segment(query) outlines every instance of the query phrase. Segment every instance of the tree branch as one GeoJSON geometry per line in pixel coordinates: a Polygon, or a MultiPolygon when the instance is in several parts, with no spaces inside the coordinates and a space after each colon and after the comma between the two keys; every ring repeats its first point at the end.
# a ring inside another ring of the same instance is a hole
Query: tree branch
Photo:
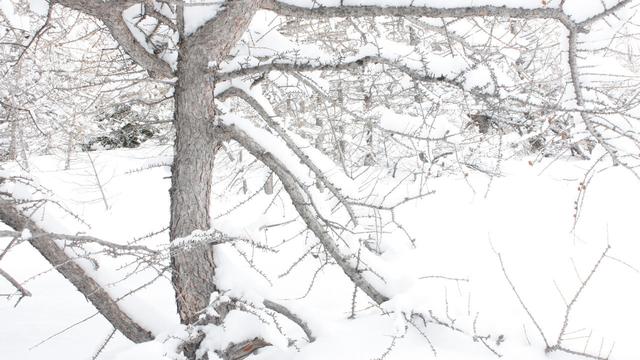
{"type": "Polygon", "coordinates": [[[266,308],[278,313],[284,316],[299,326],[305,333],[309,342],[314,342],[315,338],[312,332],[307,323],[298,316],[282,305],[277,303],[270,300],[264,300],[263,303],[266,308]]]}
{"type": "Polygon", "coordinates": [[[354,284],[358,287],[374,301],[378,304],[386,302],[389,298],[378,290],[367,280],[362,275],[360,271],[350,264],[348,258],[340,250],[322,223],[318,219],[318,215],[310,207],[303,191],[294,177],[283,163],[243,131],[235,126],[223,125],[217,125],[219,133],[225,134],[243,146],[248,152],[261,161],[273,171],[279,178],[297,211],[307,226],[319,240],[325,249],[341,268],[354,284]]]}
{"type": "Polygon", "coordinates": [[[173,77],[173,72],[169,64],[147,51],[135,38],[127,26],[123,18],[122,13],[125,9],[138,3],[135,1],[127,0],[100,2],[102,1],[80,0],[52,0],[52,2],[57,3],[61,5],[95,17],[104,23],[113,37],[128,55],[138,64],[148,71],[150,76],[155,77],[173,77]]]}
{"type": "Polygon", "coordinates": [[[9,274],[8,273],[1,269],[0,270],[0,276],[4,277],[7,281],[9,281],[21,294],[21,298],[24,297],[28,297],[32,295],[29,291],[25,288],[16,280],[9,274]]]}
{"type": "Polygon", "coordinates": [[[162,24],[166,26],[175,31],[178,31],[178,27],[173,21],[173,20],[156,10],[154,6],[153,1],[146,0],[144,3],[145,16],[146,14],[155,18],[162,24]]]}
{"type": "Polygon", "coordinates": [[[237,0],[235,1],[225,1],[224,6],[215,16],[200,27],[192,34],[185,39],[186,46],[192,51],[197,50],[203,53],[203,59],[212,62],[216,63],[221,63],[245,32],[256,11],[259,9],[260,0],[237,0]]]}
{"type": "Polygon", "coordinates": [[[549,342],[543,331],[541,327],[534,317],[529,309],[525,304],[524,301],[517,290],[515,286],[509,277],[505,268],[504,263],[502,257],[500,253],[496,253],[499,260],[502,272],[523,309],[524,309],[530,319],[535,326],[539,333],[545,344],[546,348],[550,348],[549,342]]]}
{"type": "MultiPolygon", "coordinates": [[[[571,78],[577,105],[583,109],[587,102],[585,101],[577,62],[578,54],[577,44],[578,28],[569,28],[569,52],[568,57],[571,78]]],[[[590,114],[585,111],[579,111],[579,114],[585,125],[587,130],[605,150],[610,155],[614,165],[619,165],[621,163],[615,149],[608,144],[601,133],[596,129],[590,114]]]]}
{"type": "Polygon", "coordinates": [[[92,305],[117,329],[125,336],[133,342],[138,343],[149,341],[153,339],[152,334],[138,324],[120,309],[116,301],[111,298],[107,292],[76,263],[55,243],[54,238],[37,226],[34,221],[22,214],[12,201],[0,198],[0,221],[20,232],[27,228],[34,236],[29,241],[56,270],[73,284],[79,292],[83,294],[92,305]]]}
{"type": "Polygon", "coordinates": [[[596,21],[614,13],[615,12],[621,9],[633,1],[631,0],[623,0],[618,3],[610,8],[581,22],[580,21],[577,25],[581,27],[582,27],[590,25],[596,21]]]}
{"type": "Polygon", "coordinates": [[[303,163],[314,173],[320,182],[322,182],[346,209],[354,225],[358,224],[357,218],[353,209],[347,200],[336,187],[323,173],[321,169],[312,161],[309,158],[287,133],[285,129],[280,126],[263,106],[249,94],[240,88],[232,87],[219,96],[223,98],[225,94],[238,97],[254,108],[267,124],[271,128],[276,132],[300,160],[303,163]]]}
{"type": "Polygon", "coordinates": [[[438,18],[448,18],[485,17],[490,16],[511,18],[534,19],[554,19],[558,20],[567,26],[571,26],[575,23],[559,8],[539,8],[529,9],[500,6],[482,6],[447,8],[424,6],[368,6],[364,5],[358,6],[323,6],[310,8],[287,4],[276,0],[265,0],[262,5],[263,9],[270,10],[284,16],[308,18],[349,17],[394,16],[402,16],[413,17],[418,16],[438,18]]]}
{"type": "Polygon", "coordinates": [[[234,71],[217,73],[216,81],[230,80],[242,76],[264,73],[272,71],[289,72],[333,71],[355,70],[370,64],[380,64],[390,66],[407,75],[414,80],[425,82],[443,82],[458,87],[462,87],[462,84],[457,81],[441,76],[436,76],[416,70],[397,61],[380,56],[372,56],[368,55],[344,62],[328,63],[313,63],[311,60],[298,62],[273,62],[251,67],[242,68],[234,71]]]}

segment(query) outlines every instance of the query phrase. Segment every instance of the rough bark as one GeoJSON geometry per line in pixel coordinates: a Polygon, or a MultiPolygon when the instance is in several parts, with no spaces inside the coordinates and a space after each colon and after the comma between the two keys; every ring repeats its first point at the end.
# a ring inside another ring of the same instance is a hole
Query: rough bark
{"type": "MultiPolygon", "coordinates": [[[[192,35],[184,39],[180,45],[180,49],[175,92],[175,104],[174,123],[176,134],[172,174],[170,233],[170,241],[187,236],[195,230],[205,230],[210,228],[210,218],[209,213],[211,184],[215,153],[220,140],[211,124],[216,117],[214,105],[213,84],[214,68],[210,67],[211,63],[218,63],[226,56],[245,31],[259,4],[259,0],[227,1],[225,8],[214,18],[201,27],[192,35]]],[[[172,279],[174,286],[178,311],[182,323],[191,324],[198,320],[199,316],[209,303],[209,296],[217,289],[214,282],[215,266],[212,246],[173,250],[171,261],[172,265],[172,279]]]]}
{"type": "MultiPolygon", "coordinates": [[[[178,67],[178,80],[175,91],[175,106],[174,123],[176,134],[172,172],[170,231],[170,241],[190,235],[194,230],[206,230],[210,228],[209,204],[215,152],[216,135],[209,124],[209,119],[215,116],[212,106],[207,105],[213,103],[213,93],[205,69],[200,68],[185,54],[178,67]]],[[[209,296],[216,289],[213,280],[215,268],[212,246],[200,246],[174,250],[171,257],[173,283],[176,294],[176,302],[181,321],[187,325],[196,321],[200,313],[209,304],[209,296]]]]}
{"type": "Polygon", "coordinates": [[[0,220],[7,225],[20,232],[27,228],[34,236],[29,241],[34,248],[62,275],[71,282],[112,325],[125,336],[133,342],[138,343],[149,341],[153,339],[152,334],[139,325],[120,309],[118,305],[102,287],[92,278],[60,248],[50,236],[16,208],[14,203],[3,198],[0,202],[0,220]]]}
{"type": "MultiPolygon", "coordinates": [[[[280,15],[293,17],[308,18],[353,17],[396,16],[419,16],[437,18],[459,18],[496,16],[497,17],[531,19],[555,19],[564,24],[573,24],[572,20],[559,8],[542,7],[528,9],[515,7],[484,5],[460,7],[428,6],[408,6],[404,5],[394,6],[359,5],[343,5],[325,6],[305,7],[294,5],[276,0],[265,0],[262,5],[263,9],[274,11],[280,15]]],[[[632,0],[624,0],[628,2],[632,0]]]]}
{"type": "MultiPolygon", "coordinates": [[[[215,152],[219,140],[210,124],[215,118],[212,75],[216,67],[209,65],[220,63],[244,33],[262,0],[228,0],[215,18],[209,21],[188,37],[182,32],[176,76],[174,122],[176,133],[172,179],[170,219],[170,241],[187,236],[195,230],[205,230],[210,228],[210,193],[215,152]]],[[[199,316],[209,303],[210,294],[216,289],[213,278],[216,273],[212,246],[203,246],[186,249],[174,249],[171,254],[172,278],[176,295],[177,308],[182,323],[191,324],[198,320],[199,316]]],[[[122,18],[122,11],[138,2],[131,0],[115,0],[108,2],[81,0],[56,0],[51,3],[57,3],[93,16],[104,22],[114,38],[133,59],[153,76],[174,76],[168,65],[145,50],[130,33],[122,18]]],[[[178,18],[177,28],[181,30],[184,19],[178,18]]]]}
{"type": "Polygon", "coordinates": [[[224,7],[214,18],[206,23],[185,39],[185,44],[190,52],[198,51],[200,59],[217,64],[221,63],[224,57],[228,56],[232,48],[246,31],[253,17],[263,1],[261,0],[226,0],[224,7]]]}

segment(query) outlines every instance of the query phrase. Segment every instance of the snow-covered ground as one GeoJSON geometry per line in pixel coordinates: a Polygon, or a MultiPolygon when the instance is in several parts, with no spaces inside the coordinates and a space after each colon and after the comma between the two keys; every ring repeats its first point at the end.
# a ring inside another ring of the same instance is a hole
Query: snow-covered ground
{"type": "MultiPolygon", "coordinates": [[[[369,305],[363,293],[358,293],[355,319],[350,319],[353,287],[336,265],[322,267],[310,292],[302,300],[321,261],[310,255],[287,276],[279,277],[303,254],[310,240],[304,236],[293,237],[302,229],[298,221],[282,227],[263,227],[294,219],[293,211],[285,197],[264,213],[272,198],[262,194],[213,222],[218,227],[277,248],[278,252],[245,253],[266,276],[253,271],[234,247],[222,244],[217,249],[218,286],[248,300],[266,297],[287,305],[308,322],[317,340],[309,345],[300,330],[281,318],[284,331],[297,341],[298,350],[287,347],[286,338],[247,314],[232,314],[228,326],[209,347],[259,334],[273,344],[250,359],[426,359],[434,357],[429,340],[439,359],[492,359],[496,356],[472,337],[432,323],[418,330],[404,320],[402,310],[420,311],[464,329],[475,329],[478,335],[491,335],[487,342],[506,359],[581,359],[570,354],[544,354],[545,343],[505,277],[505,272],[550,344],[555,344],[565,320],[565,303],[569,303],[609,244],[611,248],[572,308],[562,344],[576,351],[606,356],[613,346],[610,359],[636,359],[640,354],[637,348],[637,325],[640,318],[640,247],[637,215],[640,211],[640,184],[627,170],[614,168],[597,175],[589,185],[579,222],[573,230],[574,201],[588,162],[547,161],[530,166],[527,159],[505,161],[502,165],[503,177],[494,178],[487,193],[487,175],[451,176],[430,180],[434,194],[402,206],[395,215],[417,241],[414,249],[409,241],[383,245],[380,266],[388,273],[399,273],[394,297],[380,309],[369,305]]],[[[166,147],[147,147],[142,149],[92,152],[106,196],[108,209],[101,197],[87,157],[79,154],[71,170],[63,171],[64,162],[52,156],[31,159],[31,176],[53,193],[53,197],[90,224],[90,228],[51,205],[36,214],[36,220],[51,231],[72,234],[83,232],[120,244],[167,227],[170,178],[168,164],[172,151],[166,147]]],[[[47,264],[29,244],[23,243],[0,260],[0,267],[22,282],[34,294],[13,307],[17,298],[0,299],[0,359],[16,360],[39,359],[90,359],[113,329],[77,291],[47,264]]],[[[136,346],[117,333],[98,359],[174,359],[170,352],[184,334],[174,310],[172,287],[167,275],[120,301],[125,311],[155,333],[156,341],[136,346]]],[[[117,298],[155,278],[157,273],[149,269],[118,283],[131,268],[118,269],[123,260],[100,256],[98,268],[84,259],[79,262],[117,298]]],[[[217,187],[212,209],[218,215],[236,204],[244,197],[217,187]]],[[[166,232],[140,242],[150,247],[166,250],[168,236],[166,232]]],[[[0,280],[0,293],[14,292],[10,284],[0,280]]],[[[262,173],[247,182],[263,182],[262,173]]],[[[18,185],[11,191],[28,196],[18,185]]],[[[6,245],[9,239],[1,239],[0,248],[6,245]]]]}

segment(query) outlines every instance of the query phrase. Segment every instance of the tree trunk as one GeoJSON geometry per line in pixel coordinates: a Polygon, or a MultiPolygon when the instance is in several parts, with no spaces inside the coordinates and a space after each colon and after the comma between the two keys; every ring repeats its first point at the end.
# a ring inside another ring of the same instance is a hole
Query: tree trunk
{"type": "MultiPolygon", "coordinates": [[[[175,90],[175,106],[174,123],[176,134],[172,172],[170,228],[170,241],[190,235],[194,230],[206,230],[210,228],[210,217],[209,212],[212,175],[217,140],[211,122],[215,117],[212,86],[206,72],[206,64],[191,58],[189,51],[183,51],[178,68],[178,79],[175,90]]],[[[185,249],[173,249],[171,258],[172,270],[172,279],[174,287],[178,312],[182,323],[193,324],[208,304],[210,295],[216,288],[213,280],[215,269],[212,246],[202,246],[185,249]]]]}
{"type": "MultiPolygon", "coordinates": [[[[189,235],[195,230],[206,230],[210,228],[210,195],[215,153],[221,140],[216,133],[212,124],[216,117],[214,104],[213,79],[216,64],[221,63],[246,30],[261,1],[257,0],[226,1],[224,8],[214,18],[181,42],[178,62],[177,79],[174,98],[175,102],[174,124],[176,132],[172,173],[170,235],[170,241],[189,235]]],[[[177,309],[182,323],[191,324],[197,320],[209,303],[210,294],[216,290],[214,282],[215,267],[212,246],[201,246],[188,249],[173,249],[171,258],[173,283],[176,294],[177,309]]]]}

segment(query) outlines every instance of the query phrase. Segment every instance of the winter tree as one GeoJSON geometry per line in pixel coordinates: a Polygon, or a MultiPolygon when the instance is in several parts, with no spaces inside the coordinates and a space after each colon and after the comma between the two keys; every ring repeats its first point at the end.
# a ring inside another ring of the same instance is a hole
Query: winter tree
{"type": "MultiPolygon", "coordinates": [[[[3,83],[0,90],[7,150],[5,158],[29,167],[29,154],[63,152],[70,164],[79,146],[88,151],[108,140],[94,137],[97,118],[124,143],[140,143],[158,133],[169,131],[174,135],[171,173],[168,266],[180,321],[190,333],[176,350],[188,359],[208,358],[241,359],[270,344],[261,337],[249,338],[216,352],[206,347],[209,325],[221,325],[230,311],[275,312],[297,324],[312,342],[315,336],[305,320],[280,303],[265,298],[259,304],[227,295],[217,282],[216,247],[222,243],[237,243],[259,248],[265,246],[212,227],[212,217],[235,207],[212,200],[215,179],[234,185],[229,176],[215,176],[229,168],[238,175],[263,174],[259,185],[240,181],[244,194],[262,193],[275,199],[283,193],[312,243],[294,264],[311,254],[340,269],[354,286],[354,308],[357,294],[381,309],[398,294],[391,271],[382,261],[384,236],[413,245],[417,239],[405,230],[395,211],[400,205],[432,194],[431,179],[445,174],[479,172],[491,179],[499,175],[502,160],[527,153],[543,158],[573,158],[593,163],[582,184],[574,215],[577,219],[588,179],[603,167],[616,166],[635,174],[640,151],[637,130],[639,96],[636,0],[400,1],[237,0],[217,1],[41,0],[28,2],[4,0],[1,7],[3,83]],[[127,126],[115,125],[125,115],[127,126]]],[[[30,242],[121,334],[137,344],[154,340],[154,334],[139,323],[60,245],[81,248],[89,243],[107,253],[135,257],[139,263],[163,264],[162,251],[139,244],[120,245],[85,235],[56,234],[37,223],[35,206],[7,190],[1,201],[0,220],[13,229],[3,235],[30,242]]],[[[490,355],[500,356],[498,334],[477,334],[474,321],[466,324],[418,309],[400,309],[403,319],[437,352],[423,331],[429,322],[478,341],[490,355]]],[[[604,360],[608,355],[566,345],[563,341],[573,304],[570,300],[558,341],[547,337],[533,318],[547,351],[604,360]]],[[[29,292],[7,273],[2,273],[25,297],[29,292]]],[[[95,166],[96,185],[106,198],[95,166]]],[[[21,178],[5,177],[5,183],[21,183],[21,178]]]]}

